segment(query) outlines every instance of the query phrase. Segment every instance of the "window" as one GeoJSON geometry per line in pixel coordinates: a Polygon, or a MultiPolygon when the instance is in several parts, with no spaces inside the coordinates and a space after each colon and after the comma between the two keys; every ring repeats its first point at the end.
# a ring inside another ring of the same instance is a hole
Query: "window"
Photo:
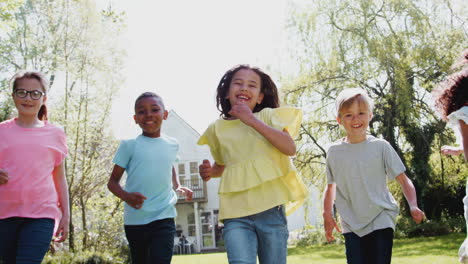
{"type": "Polygon", "coordinates": [[[186,184],[186,180],[185,175],[186,177],[185,170],[185,163],[179,163],[178,166],[178,174],[180,183],[185,186],[186,184]]]}
{"type": "Polygon", "coordinates": [[[198,188],[200,187],[200,179],[198,171],[198,162],[190,162],[190,177],[192,184],[193,187],[198,188]]]}
{"type": "Polygon", "coordinates": [[[188,236],[196,236],[196,232],[195,221],[194,213],[189,213],[187,217],[188,229],[188,236]]]}

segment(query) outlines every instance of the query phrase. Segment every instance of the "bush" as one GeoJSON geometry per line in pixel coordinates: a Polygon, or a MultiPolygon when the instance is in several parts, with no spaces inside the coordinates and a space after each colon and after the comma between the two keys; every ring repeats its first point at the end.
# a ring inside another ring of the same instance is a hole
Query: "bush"
{"type": "Polygon", "coordinates": [[[343,244],[344,242],[344,238],[341,233],[335,232],[334,231],[335,241],[328,243],[326,239],[324,230],[321,227],[320,229],[314,228],[308,228],[306,227],[300,232],[299,237],[295,244],[298,247],[305,247],[313,245],[335,244],[343,244]]]}
{"type": "Polygon", "coordinates": [[[466,225],[464,217],[460,216],[456,216],[452,217],[443,216],[440,220],[427,220],[420,224],[415,224],[411,218],[406,217],[402,217],[398,220],[396,228],[395,237],[398,238],[414,237],[423,236],[437,236],[452,233],[466,232],[466,225]]]}
{"type": "Polygon", "coordinates": [[[129,254],[123,255],[126,250],[116,252],[82,252],[74,253],[66,251],[62,251],[51,254],[47,254],[43,262],[45,264],[130,264],[129,254]]]}

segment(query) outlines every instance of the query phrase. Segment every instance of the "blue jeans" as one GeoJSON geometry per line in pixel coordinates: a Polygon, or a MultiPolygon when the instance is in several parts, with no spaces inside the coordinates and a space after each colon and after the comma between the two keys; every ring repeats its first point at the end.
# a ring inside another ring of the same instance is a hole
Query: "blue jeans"
{"type": "Polygon", "coordinates": [[[278,206],[256,214],[239,218],[225,219],[224,222],[223,236],[227,252],[228,258],[230,264],[255,264],[258,255],[260,263],[271,264],[285,264],[287,255],[287,243],[288,235],[287,222],[283,206],[278,206]]]}
{"type": "Polygon", "coordinates": [[[32,218],[14,217],[10,217],[12,218],[0,219],[0,264],[2,259],[4,264],[40,264],[49,248],[53,233],[54,225],[54,220],[47,218],[40,218],[36,219],[32,218]]]}
{"type": "Polygon", "coordinates": [[[391,260],[393,243],[393,228],[385,228],[370,233],[370,234],[360,237],[353,233],[344,233],[347,261],[348,264],[390,264],[391,260]]]}
{"type": "Polygon", "coordinates": [[[132,264],[161,264],[170,263],[173,255],[174,239],[176,231],[173,217],[165,219],[157,220],[144,225],[126,225],[124,226],[127,239],[129,243],[131,254],[132,264]]]}

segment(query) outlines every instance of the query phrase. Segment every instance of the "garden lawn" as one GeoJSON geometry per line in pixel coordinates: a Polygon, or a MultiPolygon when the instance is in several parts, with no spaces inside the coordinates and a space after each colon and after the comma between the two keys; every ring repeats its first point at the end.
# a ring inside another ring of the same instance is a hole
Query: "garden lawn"
{"type": "MultiPolygon", "coordinates": [[[[432,237],[423,237],[404,239],[395,239],[393,251],[392,264],[452,264],[457,263],[457,258],[458,248],[465,238],[465,234],[456,233],[442,236],[432,237]]],[[[309,247],[297,248],[290,248],[288,251],[288,264],[309,264],[313,263],[324,264],[341,264],[346,263],[344,245],[318,245],[309,247]]],[[[221,253],[198,254],[192,255],[174,255],[172,263],[177,264],[228,264],[226,253],[221,253]]]]}

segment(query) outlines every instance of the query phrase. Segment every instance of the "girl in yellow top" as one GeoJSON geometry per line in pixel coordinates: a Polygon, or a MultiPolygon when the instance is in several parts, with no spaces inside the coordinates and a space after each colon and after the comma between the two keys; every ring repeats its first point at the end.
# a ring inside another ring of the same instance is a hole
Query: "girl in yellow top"
{"type": "Polygon", "coordinates": [[[198,144],[207,144],[215,161],[213,167],[207,159],[200,166],[200,176],[206,181],[213,177],[222,177],[219,189],[220,201],[220,218],[224,223],[223,236],[228,256],[229,263],[256,263],[257,254],[261,263],[275,264],[286,263],[288,230],[285,212],[290,213],[307,197],[308,193],[289,157],[295,155],[296,147],[293,138],[297,136],[302,118],[302,110],[295,108],[279,108],[278,90],[271,78],[261,70],[247,65],[238,65],[225,73],[218,86],[216,99],[221,118],[212,123],[200,138],[198,144]]]}

